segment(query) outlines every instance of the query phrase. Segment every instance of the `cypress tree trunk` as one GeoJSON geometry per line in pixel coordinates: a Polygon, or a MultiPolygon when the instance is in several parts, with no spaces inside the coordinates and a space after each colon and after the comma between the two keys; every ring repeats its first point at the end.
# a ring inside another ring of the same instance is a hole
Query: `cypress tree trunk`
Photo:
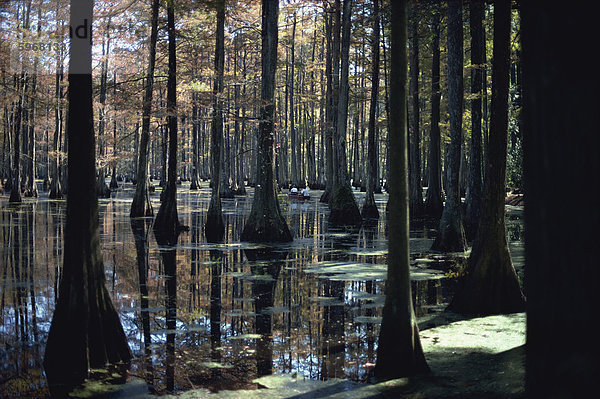
{"type": "Polygon", "coordinates": [[[353,194],[348,177],[346,153],[346,136],[348,109],[349,83],[349,52],[350,42],[351,12],[352,4],[351,0],[344,0],[343,7],[344,11],[343,16],[342,28],[341,71],[339,90],[339,96],[337,112],[336,125],[334,136],[334,181],[333,190],[331,194],[329,222],[336,225],[359,225],[362,220],[361,214],[353,194]]]}
{"type": "Polygon", "coordinates": [[[211,128],[211,197],[205,225],[205,235],[208,242],[217,242],[222,241],[225,229],[223,220],[220,196],[221,172],[221,150],[223,138],[223,106],[221,96],[223,89],[224,59],[224,35],[225,5],[223,0],[216,2],[217,10],[217,23],[216,36],[215,59],[214,65],[216,74],[213,89],[213,118],[211,128]]]}
{"type": "Polygon", "coordinates": [[[15,112],[13,151],[14,151],[13,158],[12,181],[10,185],[11,189],[11,193],[9,199],[9,203],[19,203],[22,201],[21,190],[21,144],[20,138],[22,126],[22,113],[24,97],[24,86],[25,74],[21,72],[20,79],[23,85],[22,89],[17,84],[17,92],[21,91],[17,104],[15,112]]]}
{"type": "Polygon", "coordinates": [[[190,190],[198,190],[201,186],[199,178],[199,153],[200,155],[199,146],[199,137],[198,114],[197,93],[193,91],[192,96],[192,172],[190,184],[190,190]]]}
{"type": "Polygon", "coordinates": [[[573,193],[595,181],[600,173],[600,136],[597,132],[600,121],[599,80],[581,72],[581,64],[572,61],[589,50],[589,39],[597,33],[597,15],[582,7],[565,7],[555,3],[542,7],[532,2],[522,2],[521,6],[523,58],[523,122],[525,189],[525,247],[526,263],[524,280],[527,297],[526,392],[528,398],[582,398],[597,389],[598,375],[597,369],[598,347],[578,335],[576,331],[593,331],[597,323],[595,316],[598,302],[598,260],[594,250],[598,243],[598,227],[600,223],[600,212],[597,195],[556,195],[557,181],[566,192],[573,193]]]}
{"type": "Polygon", "coordinates": [[[377,165],[376,151],[375,147],[376,143],[376,119],[377,101],[379,89],[379,63],[380,59],[379,54],[380,29],[379,22],[379,4],[378,0],[373,0],[373,21],[372,54],[372,86],[370,104],[368,128],[368,153],[367,176],[367,183],[365,200],[361,212],[363,218],[375,219],[379,219],[379,213],[375,203],[374,194],[376,181],[377,165]]]}
{"type": "Polygon", "coordinates": [[[167,103],[168,145],[168,170],[167,183],[164,194],[161,197],[161,205],[157,214],[153,228],[157,241],[170,245],[176,245],[178,234],[183,227],[180,223],[178,216],[176,199],[177,161],[177,117],[176,80],[176,50],[175,33],[174,0],[168,0],[167,4],[168,50],[169,55],[168,61],[167,103]]]}
{"type": "Polygon", "coordinates": [[[388,207],[389,245],[387,278],[385,291],[386,295],[378,349],[375,376],[379,379],[389,379],[421,374],[430,372],[420,342],[418,328],[412,302],[409,266],[409,200],[408,177],[408,140],[406,128],[407,115],[406,109],[407,54],[406,50],[407,34],[407,9],[405,0],[391,2],[391,57],[390,80],[390,112],[391,120],[389,160],[390,164],[390,190],[388,207]]]}
{"type": "Polygon", "coordinates": [[[431,249],[447,252],[464,251],[467,247],[464,230],[462,222],[459,177],[462,135],[463,63],[462,0],[450,0],[448,6],[448,88],[450,123],[450,142],[448,150],[446,200],[439,226],[437,236],[431,249]]]}
{"type": "Polygon", "coordinates": [[[438,5],[434,5],[434,10],[432,24],[432,31],[433,35],[432,42],[433,53],[432,64],[431,102],[430,145],[428,157],[428,185],[424,207],[424,215],[436,219],[440,218],[443,208],[443,204],[441,182],[441,167],[440,130],[439,126],[440,114],[440,100],[441,96],[440,87],[440,14],[438,5]]]}
{"type": "Polygon", "coordinates": [[[159,0],[153,0],[151,14],[151,32],[149,44],[149,50],[148,69],[146,77],[146,84],[143,102],[142,128],[138,153],[137,172],[137,179],[136,188],[130,212],[130,217],[153,216],[153,211],[149,196],[148,183],[148,151],[150,135],[150,118],[152,107],[153,88],[155,64],[156,46],[158,31],[158,22],[159,0]]]}
{"type": "Polygon", "coordinates": [[[326,92],[326,112],[325,135],[326,180],[325,189],[319,201],[329,203],[330,204],[335,180],[335,166],[334,134],[337,124],[339,81],[339,74],[338,72],[339,66],[340,32],[341,26],[340,22],[341,6],[340,0],[335,0],[333,9],[328,6],[325,14],[326,40],[327,45],[326,64],[327,87],[326,92]]]}
{"type": "MultiPolygon", "coordinates": [[[[34,63],[31,90],[29,94],[30,98],[29,105],[30,110],[29,114],[27,132],[27,172],[25,189],[24,193],[25,197],[38,197],[38,191],[35,181],[36,157],[35,132],[36,104],[37,86],[37,78],[39,58],[35,56],[34,63]]],[[[38,9],[38,19],[37,34],[39,38],[41,31],[41,5],[38,9]]]]}
{"type": "Polygon", "coordinates": [[[419,59],[418,17],[417,14],[418,11],[416,3],[411,3],[411,14],[409,46],[410,80],[409,94],[411,99],[411,104],[410,108],[412,112],[409,116],[410,121],[409,169],[409,180],[410,196],[409,201],[411,218],[422,217],[423,207],[421,172],[420,145],[420,130],[419,87],[418,81],[420,72],[419,59]]]}
{"type": "Polygon", "coordinates": [[[52,158],[51,167],[51,175],[49,197],[51,199],[60,199],[63,195],[60,178],[60,158],[59,154],[60,138],[63,128],[63,119],[62,104],[63,92],[62,90],[63,72],[62,58],[59,54],[57,62],[57,72],[55,82],[55,126],[53,140],[53,148],[55,153],[52,158]]]}
{"type": "MultiPolygon", "coordinates": [[[[118,314],[113,305],[105,285],[105,277],[98,228],[98,207],[95,186],[95,145],[93,124],[91,58],[91,47],[89,38],[72,38],[69,80],[69,125],[74,133],[69,135],[69,148],[76,149],[68,155],[68,179],[67,212],[64,243],[64,263],[56,306],[49,332],[44,359],[44,369],[52,388],[67,389],[84,380],[91,368],[104,368],[107,364],[128,363],[132,356],[118,314]]],[[[81,26],[85,19],[91,26],[93,1],[71,1],[71,26],[81,26]]]]}
{"type": "MultiPolygon", "coordinates": [[[[107,85],[108,63],[108,57],[110,50],[110,40],[109,33],[110,29],[111,17],[107,19],[105,43],[103,40],[102,49],[102,54],[103,58],[101,70],[100,83],[100,91],[99,98],[100,106],[98,126],[98,136],[100,157],[102,158],[106,155],[105,150],[104,136],[106,128],[106,101],[107,85]]],[[[111,190],[105,182],[105,166],[99,166],[97,173],[97,193],[99,197],[107,198],[110,197],[111,190]]],[[[101,158],[101,164],[103,161],[101,158]]]]}
{"type": "Polygon", "coordinates": [[[484,8],[483,0],[471,1],[470,10],[471,44],[471,61],[472,65],[471,76],[471,93],[473,97],[471,101],[471,118],[472,122],[471,133],[471,144],[469,166],[469,176],[466,196],[465,227],[467,237],[474,237],[479,219],[482,200],[481,146],[482,126],[482,99],[483,95],[482,91],[483,75],[485,67],[485,45],[483,28],[484,8]]]}
{"type": "Polygon", "coordinates": [[[261,53],[262,69],[260,119],[258,136],[257,155],[256,187],[251,212],[245,224],[241,237],[242,241],[263,242],[281,242],[292,241],[292,237],[286,222],[281,213],[275,187],[274,162],[274,97],[278,34],[278,0],[262,0],[262,49],[261,53]]]}
{"type": "Polygon", "coordinates": [[[296,20],[296,16],[294,13],[293,18],[290,54],[289,93],[289,107],[290,107],[288,116],[290,121],[290,135],[291,157],[291,184],[298,187],[300,183],[299,162],[297,150],[297,138],[295,126],[295,119],[296,111],[294,105],[294,89],[295,57],[295,44],[296,20]]]}
{"type": "Polygon", "coordinates": [[[509,72],[510,64],[510,36],[511,18],[510,2],[496,2],[494,9],[494,47],[493,51],[491,117],[486,160],[486,169],[483,194],[483,204],[476,238],[474,242],[465,276],[449,307],[456,312],[474,314],[491,314],[525,311],[525,301],[520,289],[518,279],[511,260],[506,239],[505,216],[505,187],[508,117],[509,72]]]}

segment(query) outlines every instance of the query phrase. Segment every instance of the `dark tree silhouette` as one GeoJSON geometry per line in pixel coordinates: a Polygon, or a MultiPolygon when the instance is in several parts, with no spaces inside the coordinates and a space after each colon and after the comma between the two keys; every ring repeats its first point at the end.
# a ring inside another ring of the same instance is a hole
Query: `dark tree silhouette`
{"type": "Polygon", "coordinates": [[[432,39],[432,46],[433,52],[431,72],[432,77],[431,88],[431,112],[430,135],[430,145],[428,157],[428,185],[424,207],[424,215],[436,219],[440,218],[443,208],[443,203],[441,181],[441,152],[440,145],[441,137],[439,124],[440,118],[440,99],[441,97],[440,86],[440,16],[439,5],[434,5],[431,27],[433,36],[432,39]]]}
{"type": "Polygon", "coordinates": [[[464,251],[467,247],[461,214],[462,208],[460,194],[459,176],[462,136],[463,81],[463,55],[462,0],[450,0],[448,4],[448,94],[450,125],[450,142],[447,154],[447,171],[446,200],[440,221],[437,236],[431,249],[442,251],[464,251]]]}
{"type": "MultiPolygon", "coordinates": [[[[95,185],[95,144],[93,124],[91,58],[91,39],[87,38],[82,39],[73,37],[71,41],[71,49],[68,98],[69,102],[69,148],[75,150],[68,153],[68,187],[66,221],[64,243],[64,263],[59,289],[59,294],[48,337],[44,360],[44,368],[50,384],[67,388],[84,380],[88,375],[90,368],[104,368],[107,364],[128,363],[131,358],[131,353],[117,312],[113,305],[106,287],[98,227],[98,206],[95,185]]],[[[83,25],[85,19],[91,26],[93,1],[71,1],[71,27],[83,25]]]]}
{"type": "Polygon", "coordinates": [[[176,199],[177,159],[177,104],[176,93],[177,89],[176,76],[176,48],[174,6],[174,0],[167,0],[168,49],[168,71],[167,94],[167,116],[169,140],[168,173],[167,184],[164,188],[165,192],[161,194],[161,205],[157,214],[153,229],[158,242],[159,241],[165,241],[172,245],[176,243],[178,233],[184,228],[179,221],[178,216],[176,199]]]}
{"type": "Polygon", "coordinates": [[[482,148],[481,144],[482,130],[482,111],[483,81],[485,66],[485,38],[483,26],[484,10],[483,0],[471,1],[470,9],[471,51],[471,63],[474,67],[471,71],[471,93],[473,97],[471,101],[471,141],[468,184],[465,202],[465,231],[470,240],[475,235],[480,216],[480,210],[482,202],[482,179],[481,160],[482,148]]]}
{"type": "Polygon", "coordinates": [[[292,237],[286,222],[281,213],[276,191],[274,167],[274,97],[278,34],[278,0],[262,0],[262,50],[261,54],[262,68],[260,120],[257,142],[257,152],[256,185],[251,212],[245,224],[241,237],[242,241],[261,242],[281,242],[292,241],[292,237]]]}
{"type": "Polygon", "coordinates": [[[600,209],[596,195],[576,195],[600,175],[600,137],[597,133],[600,122],[599,80],[582,71],[578,58],[590,49],[589,39],[597,35],[597,15],[584,7],[566,7],[559,3],[545,4],[543,8],[534,2],[522,2],[523,90],[523,127],[525,199],[525,290],[527,297],[526,392],[529,398],[582,398],[597,390],[598,374],[598,346],[577,335],[577,331],[592,331],[597,324],[596,317],[599,270],[597,256],[594,250],[597,246],[600,209]],[[570,195],[557,195],[557,181],[561,191],[570,195]]]}
{"type": "Polygon", "coordinates": [[[151,31],[149,45],[148,69],[145,84],[145,90],[143,102],[142,128],[138,153],[137,167],[136,188],[130,212],[131,217],[153,216],[153,211],[149,196],[148,183],[148,154],[150,126],[150,118],[152,106],[153,88],[155,64],[156,46],[158,31],[158,23],[159,1],[153,0],[151,13],[151,31]]]}
{"type": "Polygon", "coordinates": [[[419,78],[420,74],[419,53],[419,5],[416,1],[409,5],[409,63],[410,67],[409,76],[409,96],[410,100],[409,109],[409,190],[409,202],[411,218],[417,218],[422,216],[423,212],[422,184],[421,177],[420,131],[420,113],[419,78]]]}
{"type": "Polygon", "coordinates": [[[377,176],[376,141],[376,122],[377,100],[379,93],[379,70],[380,66],[379,47],[380,37],[379,8],[379,4],[378,0],[373,0],[373,25],[372,48],[372,71],[371,73],[372,79],[371,100],[369,112],[368,131],[368,144],[367,183],[365,201],[361,210],[362,218],[379,219],[379,213],[374,198],[374,194],[377,176]]]}
{"type": "Polygon", "coordinates": [[[223,90],[224,60],[224,39],[225,5],[223,0],[216,2],[217,12],[216,43],[215,50],[215,67],[216,75],[214,79],[213,94],[213,116],[211,128],[211,182],[212,186],[211,197],[205,225],[205,235],[208,242],[217,242],[223,239],[225,229],[224,225],[220,195],[221,173],[221,152],[223,137],[223,107],[221,95],[223,90]]]}
{"type": "Polygon", "coordinates": [[[468,262],[466,274],[449,307],[456,312],[474,314],[492,314],[525,311],[525,300],[521,292],[518,279],[511,260],[506,238],[505,213],[505,185],[507,142],[510,53],[511,9],[509,2],[500,1],[495,3],[494,12],[494,42],[493,53],[491,114],[490,127],[486,157],[486,166],[483,196],[483,201],[477,234],[468,262]]]}
{"type": "Polygon", "coordinates": [[[378,347],[375,374],[378,379],[396,378],[430,372],[419,340],[419,332],[413,308],[409,267],[409,199],[408,176],[408,153],[406,92],[407,70],[407,6],[405,0],[391,2],[391,55],[390,78],[390,147],[389,151],[390,173],[390,190],[388,204],[389,245],[387,278],[385,291],[386,297],[383,312],[383,317],[378,347]]]}
{"type": "Polygon", "coordinates": [[[346,153],[346,139],[349,92],[349,56],[352,0],[344,0],[343,4],[341,58],[341,67],[336,125],[333,142],[334,146],[333,155],[334,162],[333,185],[330,201],[330,209],[329,222],[338,225],[360,225],[362,218],[352,190],[348,176],[346,153]]]}
{"type": "Polygon", "coordinates": [[[325,24],[326,38],[326,56],[325,65],[326,83],[325,136],[326,182],[325,189],[320,198],[320,202],[330,203],[334,184],[334,134],[337,124],[339,92],[340,37],[341,21],[341,0],[334,0],[333,6],[326,2],[325,24]]]}

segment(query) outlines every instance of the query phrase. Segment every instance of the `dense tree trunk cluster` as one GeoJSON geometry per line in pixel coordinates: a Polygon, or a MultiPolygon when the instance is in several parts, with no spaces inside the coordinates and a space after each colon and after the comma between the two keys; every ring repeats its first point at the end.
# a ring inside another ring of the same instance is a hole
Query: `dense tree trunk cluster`
{"type": "MultiPolygon", "coordinates": [[[[594,37],[591,13],[571,8],[483,0],[435,2],[325,0],[318,4],[264,0],[237,7],[225,0],[209,2],[133,2],[125,8],[104,0],[95,1],[103,16],[95,22],[96,42],[90,40],[94,1],[35,1],[3,2],[0,15],[4,37],[0,46],[0,186],[14,210],[39,196],[39,181],[50,200],[66,199],[64,258],[56,306],[47,341],[43,367],[56,396],[88,377],[91,368],[128,364],[132,357],[121,322],[106,287],[99,234],[98,197],[108,198],[123,189],[122,180],[136,185],[130,211],[136,243],[141,298],[147,297],[146,218],[152,216],[153,179],[163,187],[153,229],[161,250],[168,280],[166,293],[167,356],[174,359],[177,305],[175,247],[183,227],[178,215],[177,186],[185,182],[196,191],[209,179],[211,192],[204,228],[206,242],[223,242],[226,233],[222,205],[253,187],[252,207],[241,232],[242,241],[279,243],[293,240],[278,193],[292,186],[324,190],[318,200],[327,204],[330,227],[354,227],[379,219],[378,203],[387,197],[388,277],[375,376],[384,379],[428,373],[412,303],[409,266],[409,221],[438,223],[432,251],[463,253],[473,246],[449,310],[478,315],[527,311],[527,392],[531,397],[580,396],[593,385],[595,354],[585,342],[560,346],[572,325],[590,328],[590,315],[583,310],[592,302],[597,267],[589,251],[596,238],[585,228],[599,220],[593,196],[558,196],[552,191],[558,182],[572,192],[587,186],[598,170],[597,85],[575,61],[583,52],[582,38],[594,37]],[[506,237],[505,208],[507,188],[520,189],[521,153],[524,160],[526,235],[526,299],[511,260],[506,237]],[[3,51],[13,43],[59,41],[70,35],[70,55],[63,45],[47,51],[3,51]],[[62,64],[69,54],[68,79],[62,64]],[[463,11],[469,13],[467,38],[463,11]],[[366,191],[362,205],[355,194],[366,191]],[[471,58],[465,65],[465,45],[471,58]],[[254,26],[261,13],[261,30],[254,26]],[[566,216],[565,208],[578,210],[566,216]]],[[[270,336],[271,317],[258,311],[273,305],[274,283],[257,282],[252,288],[257,295],[257,331],[270,336]]],[[[214,265],[211,297],[211,342],[214,353],[219,343],[220,272],[214,265]]],[[[321,348],[331,358],[323,366],[325,376],[338,369],[343,350],[338,347],[321,348]]],[[[329,320],[343,321],[344,315],[327,308],[323,337],[332,336],[329,320]]],[[[167,367],[167,390],[175,391],[174,368],[167,367]]],[[[343,287],[330,283],[325,290],[342,299],[343,287]]],[[[258,374],[271,373],[271,362],[257,364],[258,374]]],[[[257,351],[269,357],[269,340],[261,341],[257,351]]],[[[262,271],[277,278],[279,262],[262,271]]],[[[149,342],[149,319],[142,321],[149,342]]]]}

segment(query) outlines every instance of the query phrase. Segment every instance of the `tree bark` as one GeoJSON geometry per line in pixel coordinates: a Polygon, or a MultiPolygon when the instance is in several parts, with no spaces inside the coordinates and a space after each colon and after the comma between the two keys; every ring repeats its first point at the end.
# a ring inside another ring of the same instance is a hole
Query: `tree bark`
{"type": "Polygon", "coordinates": [[[470,10],[471,50],[471,94],[473,98],[471,102],[471,143],[469,165],[469,175],[466,195],[465,230],[467,237],[474,237],[479,220],[482,201],[481,139],[482,133],[482,117],[483,79],[485,67],[485,46],[483,26],[484,10],[483,0],[471,1],[470,10]]]}
{"type": "Polygon", "coordinates": [[[326,112],[325,135],[326,180],[326,184],[325,189],[319,201],[329,203],[330,204],[335,180],[335,170],[334,134],[337,124],[337,120],[339,84],[339,61],[341,18],[341,4],[340,0],[335,0],[333,6],[330,6],[326,0],[325,7],[325,21],[327,52],[326,53],[326,112]]]}
{"type": "Polygon", "coordinates": [[[148,68],[146,78],[146,84],[143,102],[142,119],[142,128],[138,153],[137,172],[137,179],[136,188],[130,212],[130,217],[153,216],[153,209],[149,198],[148,181],[148,149],[150,137],[150,119],[152,108],[152,104],[154,76],[156,53],[156,47],[158,32],[158,22],[159,0],[153,0],[151,12],[151,32],[149,44],[149,49],[148,68]]]}
{"type": "Polygon", "coordinates": [[[59,153],[60,137],[63,130],[63,122],[62,101],[63,97],[62,84],[64,75],[63,74],[62,53],[57,58],[57,72],[55,82],[55,126],[53,140],[54,157],[52,157],[51,168],[51,175],[49,197],[51,199],[61,199],[63,195],[60,178],[60,157],[59,153]]]}
{"type": "MultiPolygon", "coordinates": [[[[107,364],[130,363],[131,353],[118,314],[113,305],[105,285],[105,277],[100,244],[98,222],[98,206],[95,188],[95,144],[93,123],[91,59],[91,44],[89,38],[82,39],[72,38],[69,80],[69,125],[73,133],[69,135],[69,149],[77,149],[69,154],[68,162],[69,174],[66,221],[64,244],[64,263],[56,306],[49,332],[44,359],[44,368],[52,389],[65,390],[83,381],[91,368],[105,368],[107,364]],[[89,74],[74,68],[75,63],[89,67],[89,74]]],[[[71,1],[71,26],[82,25],[85,18],[91,25],[93,1],[71,1]]]]}
{"type": "Polygon", "coordinates": [[[290,54],[289,93],[289,107],[290,135],[291,157],[291,182],[292,186],[299,187],[300,183],[299,162],[297,149],[297,141],[295,125],[295,118],[296,112],[294,104],[294,85],[295,63],[295,37],[297,20],[295,12],[293,16],[292,30],[290,54]]]}
{"type": "Polygon", "coordinates": [[[333,190],[331,194],[330,207],[329,222],[335,225],[359,225],[362,220],[360,212],[350,185],[347,168],[346,149],[346,136],[348,109],[349,87],[349,56],[351,21],[352,0],[344,0],[343,5],[342,37],[341,50],[341,70],[339,82],[339,98],[337,106],[337,111],[336,126],[333,139],[334,149],[334,181],[333,190]]]}
{"type": "Polygon", "coordinates": [[[367,176],[367,183],[365,199],[361,212],[362,218],[375,219],[379,219],[379,213],[374,198],[374,194],[377,176],[377,162],[375,144],[376,146],[376,120],[377,102],[379,91],[379,69],[380,59],[379,44],[380,40],[379,7],[379,0],[373,0],[373,20],[372,53],[372,69],[371,76],[372,83],[370,103],[368,129],[368,153],[367,176]]]}
{"type": "Polygon", "coordinates": [[[221,178],[221,150],[223,139],[223,101],[221,97],[223,90],[224,62],[224,40],[225,6],[224,1],[221,0],[216,3],[217,19],[216,36],[215,59],[214,63],[215,69],[215,74],[213,90],[213,118],[211,128],[211,181],[212,185],[211,192],[211,198],[204,230],[207,241],[212,242],[218,242],[223,240],[225,228],[222,213],[220,190],[221,178]]]}
{"type": "Polygon", "coordinates": [[[440,130],[439,126],[440,116],[440,100],[441,96],[440,87],[440,16],[439,7],[436,4],[432,20],[432,29],[433,33],[432,44],[433,51],[432,66],[431,101],[430,146],[428,156],[428,185],[424,207],[424,215],[436,219],[440,218],[443,208],[443,204],[441,182],[441,165],[440,130]]]}
{"type": "Polygon", "coordinates": [[[594,316],[598,301],[597,288],[599,275],[598,260],[594,250],[598,243],[598,227],[600,223],[600,211],[596,194],[557,196],[557,182],[565,193],[576,193],[596,180],[600,172],[600,136],[597,132],[600,121],[599,81],[582,72],[580,64],[573,61],[589,50],[589,40],[597,31],[597,16],[584,8],[563,7],[556,3],[542,7],[532,2],[522,2],[521,6],[523,59],[523,125],[525,201],[525,291],[527,295],[527,331],[525,388],[528,398],[576,398],[589,396],[597,387],[598,376],[597,369],[598,347],[578,335],[576,331],[593,331],[597,323],[594,316]]]}
{"type": "Polygon", "coordinates": [[[486,154],[486,169],[483,194],[483,204],[476,237],[468,263],[466,274],[449,307],[454,312],[483,315],[525,311],[525,300],[520,288],[518,279],[511,260],[506,238],[505,215],[505,189],[508,117],[508,110],[511,14],[510,3],[501,1],[494,5],[494,45],[493,49],[491,114],[490,129],[486,154]]]}
{"type": "Polygon", "coordinates": [[[431,249],[446,252],[465,251],[467,247],[464,230],[462,222],[459,177],[462,135],[463,75],[463,41],[462,18],[462,0],[450,0],[448,6],[448,89],[450,124],[450,142],[448,150],[446,200],[440,221],[437,236],[431,249]]]}
{"type": "Polygon", "coordinates": [[[390,80],[390,110],[391,120],[389,161],[390,161],[390,189],[388,206],[389,246],[387,279],[385,288],[386,294],[375,371],[375,376],[379,379],[390,379],[428,373],[429,369],[421,347],[418,328],[412,302],[409,266],[409,198],[408,175],[408,140],[406,127],[407,117],[406,107],[407,95],[406,91],[407,75],[407,8],[405,0],[391,2],[391,57],[390,80]]]}
{"type": "Polygon", "coordinates": [[[286,222],[281,213],[276,191],[274,169],[274,105],[275,75],[277,60],[278,22],[278,0],[262,0],[262,43],[261,60],[262,66],[261,101],[259,131],[257,141],[257,155],[256,186],[251,211],[243,230],[241,237],[242,241],[261,242],[281,242],[292,241],[292,237],[286,222]]]}
{"type": "Polygon", "coordinates": [[[177,87],[176,76],[176,44],[175,33],[174,0],[167,0],[168,52],[167,111],[168,139],[168,172],[166,190],[163,196],[161,196],[161,205],[158,211],[155,222],[153,227],[157,242],[175,246],[180,230],[184,228],[181,224],[178,218],[176,195],[177,187],[176,183],[177,177],[177,137],[178,133],[177,120],[177,104],[176,93],[177,87]]]}
{"type": "Polygon", "coordinates": [[[111,17],[109,17],[106,26],[106,37],[102,44],[102,55],[103,57],[100,76],[100,91],[99,98],[100,106],[98,126],[99,155],[101,158],[101,164],[98,168],[97,175],[97,193],[99,197],[108,198],[110,195],[111,191],[105,181],[105,166],[102,166],[103,159],[106,155],[105,150],[106,146],[104,141],[104,137],[106,128],[106,103],[107,85],[108,63],[110,48],[110,38],[109,33],[110,31],[111,17]]]}
{"type": "Polygon", "coordinates": [[[410,72],[409,93],[411,100],[409,119],[410,129],[409,162],[410,216],[414,218],[422,216],[423,208],[421,173],[420,142],[420,122],[419,85],[418,81],[420,72],[419,57],[418,16],[418,7],[416,3],[411,3],[411,20],[409,28],[409,54],[410,72]]]}

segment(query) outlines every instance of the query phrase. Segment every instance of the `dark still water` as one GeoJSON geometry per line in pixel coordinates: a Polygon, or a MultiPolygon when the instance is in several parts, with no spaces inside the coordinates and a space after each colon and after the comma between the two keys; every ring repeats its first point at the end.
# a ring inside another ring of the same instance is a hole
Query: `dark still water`
{"type": "MultiPolygon", "coordinates": [[[[293,243],[269,248],[239,241],[240,233],[251,206],[252,188],[247,197],[222,200],[226,229],[225,243],[216,245],[205,242],[203,230],[210,194],[207,182],[203,188],[197,191],[187,191],[188,183],[178,187],[179,217],[190,230],[180,235],[178,245],[173,248],[159,248],[154,238],[151,219],[142,219],[132,224],[128,216],[133,192],[131,184],[125,184],[108,199],[100,199],[101,237],[107,286],[118,310],[134,356],[132,374],[146,381],[152,392],[174,392],[201,387],[217,390],[253,387],[252,379],[266,374],[293,373],[312,379],[345,378],[363,381],[374,364],[383,303],[387,256],[386,223],[383,217],[376,225],[355,231],[328,228],[328,206],[317,202],[321,192],[313,191],[309,202],[296,202],[281,194],[280,203],[294,237],[293,243]]],[[[45,343],[54,307],[61,268],[66,202],[48,200],[45,195],[17,206],[9,206],[7,194],[0,197],[0,397],[48,396],[45,378],[41,366],[45,343]]],[[[413,291],[417,315],[422,319],[442,310],[452,292],[454,279],[447,277],[455,264],[455,257],[429,252],[436,226],[422,225],[411,227],[411,248],[413,291]]],[[[522,260],[522,223],[520,209],[510,208],[507,219],[508,235],[515,264],[520,272],[522,260]]],[[[381,215],[385,215],[386,194],[376,195],[381,215]]],[[[155,213],[159,206],[159,189],[152,196],[155,213]]],[[[360,204],[364,195],[355,191],[360,204]]]]}

